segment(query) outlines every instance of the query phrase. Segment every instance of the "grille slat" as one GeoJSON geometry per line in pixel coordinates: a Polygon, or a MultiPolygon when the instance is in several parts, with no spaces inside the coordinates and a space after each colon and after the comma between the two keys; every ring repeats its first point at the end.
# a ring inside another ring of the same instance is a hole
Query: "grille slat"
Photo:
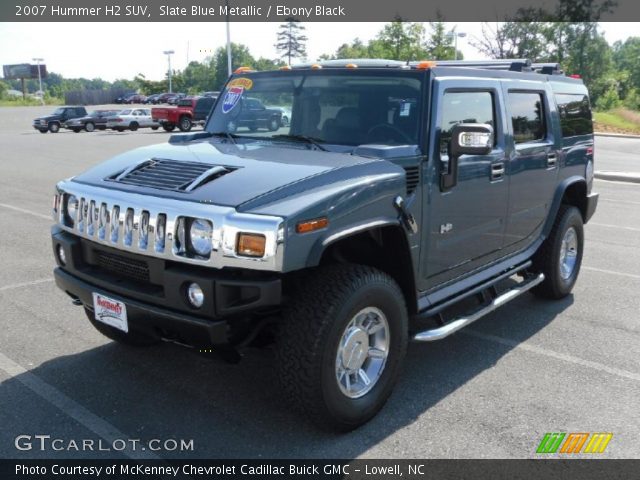
{"type": "Polygon", "coordinates": [[[135,166],[106,178],[105,180],[144,187],[187,192],[237,169],[233,167],[216,166],[208,164],[164,159],[151,159],[143,162],[135,166]],[[205,173],[212,170],[216,171],[210,177],[205,173]]]}
{"type": "Polygon", "coordinates": [[[150,279],[149,267],[147,262],[129,258],[99,250],[94,250],[94,257],[95,265],[106,272],[138,282],[144,283],[148,283],[150,279]]]}

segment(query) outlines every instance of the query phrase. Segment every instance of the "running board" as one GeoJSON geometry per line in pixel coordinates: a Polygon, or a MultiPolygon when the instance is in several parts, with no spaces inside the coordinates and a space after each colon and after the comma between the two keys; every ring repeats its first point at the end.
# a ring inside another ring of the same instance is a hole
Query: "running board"
{"type": "Polygon", "coordinates": [[[420,342],[428,342],[442,339],[452,334],[477,320],[519,296],[544,281],[545,277],[541,272],[538,276],[523,282],[517,286],[499,295],[488,304],[469,316],[460,317],[438,328],[423,331],[414,335],[413,340],[420,342]]]}

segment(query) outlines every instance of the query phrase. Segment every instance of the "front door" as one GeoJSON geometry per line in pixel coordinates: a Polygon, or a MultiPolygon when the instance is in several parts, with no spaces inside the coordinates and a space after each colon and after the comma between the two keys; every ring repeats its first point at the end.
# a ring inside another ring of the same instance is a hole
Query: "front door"
{"type": "Polygon", "coordinates": [[[487,155],[464,155],[458,158],[457,184],[444,192],[435,180],[430,187],[429,204],[425,210],[423,235],[428,246],[422,260],[423,274],[428,289],[466,273],[499,254],[503,244],[508,194],[508,180],[506,166],[504,111],[501,106],[502,93],[498,81],[475,81],[471,82],[463,80],[435,81],[433,96],[435,135],[430,155],[435,165],[436,177],[447,169],[449,160],[447,150],[452,128],[461,123],[473,123],[488,124],[493,127],[495,138],[493,150],[487,155]]]}

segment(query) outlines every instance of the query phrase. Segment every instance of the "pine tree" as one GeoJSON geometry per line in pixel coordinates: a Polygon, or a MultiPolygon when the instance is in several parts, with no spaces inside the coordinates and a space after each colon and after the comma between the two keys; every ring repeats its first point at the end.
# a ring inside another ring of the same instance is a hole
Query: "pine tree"
{"type": "Polygon", "coordinates": [[[306,46],[307,38],[304,33],[305,28],[299,21],[291,17],[286,19],[286,23],[281,25],[277,34],[277,41],[275,47],[279,54],[281,59],[286,59],[288,65],[291,65],[292,58],[302,58],[306,57],[306,46]]]}

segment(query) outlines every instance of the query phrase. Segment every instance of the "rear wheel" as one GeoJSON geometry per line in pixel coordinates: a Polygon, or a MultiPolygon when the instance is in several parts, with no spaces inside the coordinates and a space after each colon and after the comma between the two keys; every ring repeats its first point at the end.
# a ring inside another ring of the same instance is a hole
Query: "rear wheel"
{"type": "Polygon", "coordinates": [[[164,130],[168,132],[170,132],[174,130],[175,129],[175,125],[169,124],[164,124],[163,127],[164,130]]]}
{"type": "Polygon", "coordinates": [[[342,431],[352,430],[370,420],[383,406],[391,393],[405,356],[408,342],[408,319],[403,294],[394,280],[386,274],[371,267],[355,265],[333,265],[319,269],[301,283],[285,313],[278,335],[276,353],[281,387],[297,408],[307,414],[319,425],[342,431]]]}
{"type": "Polygon", "coordinates": [[[95,124],[92,122],[87,122],[85,125],[85,130],[88,132],[93,132],[95,129],[95,124]]]}
{"type": "Polygon", "coordinates": [[[179,129],[183,132],[187,132],[191,130],[192,126],[192,122],[190,118],[186,116],[184,116],[180,118],[179,125],[179,129]]]}
{"type": "Polygon", "coordinates": [[[60,127],[59,123],[55,122],[53,122],[49,124],[48,128],[51,133],[58,133],[60,128],[60,127]]]}
{"type": "Polygon", "coordinates": [[[582,215],[576,207],[568,205],[561,205],[550,235],[545,241],[534,258],[534,267],[545,275],[545,280],[531,291],[542,298],[559,299],[568,295],[574,287],[580,270],[583,253],[584,235],[582,215]]]}
{"type": "Polygon", "coordinates": [[[274,118],[270,120],[268,127],[269,131],[276,131],[280,128],[281,124],[281,120],[280,120],[276,117],[274,117],[274,118]]]}
{"type": "Polygon", "coordinates": [[[129,332],[124,332],[96,320],[93,311],[85,307],[84,309],[87,316],[92,325],[102,334],[108,338],[124,345],[136,347],[144,347],[153,345],[159,343],[160,339],[156,337],[137,331],[129,329],[129,332]]]}

